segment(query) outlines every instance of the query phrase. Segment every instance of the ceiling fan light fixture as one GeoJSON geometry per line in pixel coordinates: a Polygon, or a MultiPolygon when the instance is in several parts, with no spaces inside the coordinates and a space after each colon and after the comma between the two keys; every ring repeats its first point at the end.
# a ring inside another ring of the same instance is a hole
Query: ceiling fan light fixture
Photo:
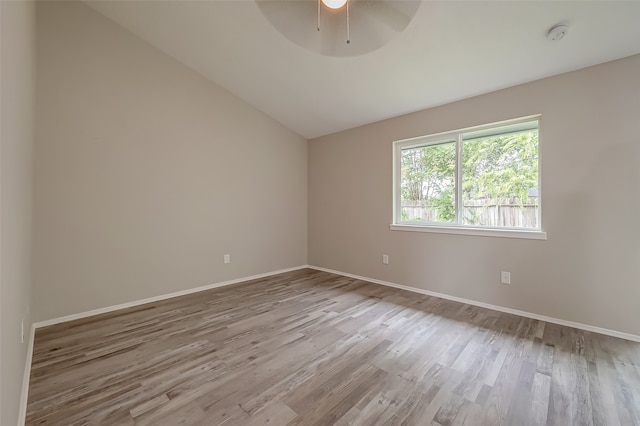
{"type": "Polygon", "coordinates": [[[347,0],[322,0],[322,3],[327,7],[331,9],[339,9],[343,7],[346,4],[347,0]]]}

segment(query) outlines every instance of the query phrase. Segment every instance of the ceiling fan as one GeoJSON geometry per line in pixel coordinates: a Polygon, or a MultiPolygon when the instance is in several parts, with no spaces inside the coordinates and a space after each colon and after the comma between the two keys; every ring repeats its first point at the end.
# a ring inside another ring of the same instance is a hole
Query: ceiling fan
{"type": "Polygon", "coordinates": [[[285,37],[299,46],[322,55],[342,57],[363,55],[380,48],[396,35],[405,30],[419,9],[421,1],[417,0],[255,0],[264,17],[285,37]]]}

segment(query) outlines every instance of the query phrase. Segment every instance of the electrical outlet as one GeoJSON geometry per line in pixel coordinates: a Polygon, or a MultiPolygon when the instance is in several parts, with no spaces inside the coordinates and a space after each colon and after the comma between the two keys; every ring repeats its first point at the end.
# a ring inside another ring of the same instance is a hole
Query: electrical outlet
{"type": "Polygon", "coordinates": [[[223,260],[225,264],[229,264],[230,262],[230,254],[225,254],[223,258],[223,260]]]}
{"type": "Polygon", "coordinates": [[[383,264],[389,264],[389,256],[385,254],[383,254],[382,259],[383,264]]]}
{"type": "Polygon", "coordinates": [[[510,272],[502,271],[501,274],[501,283],[504,284],[511,284],[510,276],[510,272]]]}

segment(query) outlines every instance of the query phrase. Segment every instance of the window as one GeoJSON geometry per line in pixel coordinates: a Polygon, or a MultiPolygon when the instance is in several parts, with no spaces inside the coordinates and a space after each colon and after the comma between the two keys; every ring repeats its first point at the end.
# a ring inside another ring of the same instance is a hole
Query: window
{"type": "Polygon", "coordinates": [[[547,238],[541,230],[540,199],[539,149],[538,139],[539,117],[527,118],[395,142],[394,147],[394,222],[391,229],[475,234],[535,238],[547,238]]]}

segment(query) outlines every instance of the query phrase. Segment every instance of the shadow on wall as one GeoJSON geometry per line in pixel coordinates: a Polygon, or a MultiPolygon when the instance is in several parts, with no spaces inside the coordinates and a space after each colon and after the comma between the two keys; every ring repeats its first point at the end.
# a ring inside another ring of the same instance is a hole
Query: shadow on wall
{"type": "Polygon", "coordinates": [[[604,147],[590,167],[588,175],[583,177],[589,189],[590,204],[586,210],[585,221],[587,255],[585,264],[587,275],[591,285],[585,286],[587,309],[606,312],[606,316],[620,316],[619,320],[636,328],[630,332],[640,334],[640,251],[640,145],[630,142],[604,147]],[[628,309],[620,309],[617,299],[631,304],[628,309]],[[636,318],[623,318],[625,312],[630,314],[635,312],[636,318]],[[633,191],[628,193],[627,187],[633,191]]]}
{"type": "Polygon", "coordinates": [[[556,194],[557,198],[546,202],[545,206],[553,205],[545,213],[553,216],[554,229],[550,229],[549,241],[554,247],[552,252],[542,251],[538,253],[539,259],[534,261],[539,265],[546,265],[540,276],[550,279],[542,285],[553,289],[555,296],[544,301],[550,316],[599,326],[638,335],[640,330],[637,314],[640,310],[640,207],[640,196],[624,192],[628,188],[640,184],[640,147],[629,144],[620,144],[612,146],[603,146],[585,170],[584,175],[572,178],[580,185],[575,192],[556,194]]]}

